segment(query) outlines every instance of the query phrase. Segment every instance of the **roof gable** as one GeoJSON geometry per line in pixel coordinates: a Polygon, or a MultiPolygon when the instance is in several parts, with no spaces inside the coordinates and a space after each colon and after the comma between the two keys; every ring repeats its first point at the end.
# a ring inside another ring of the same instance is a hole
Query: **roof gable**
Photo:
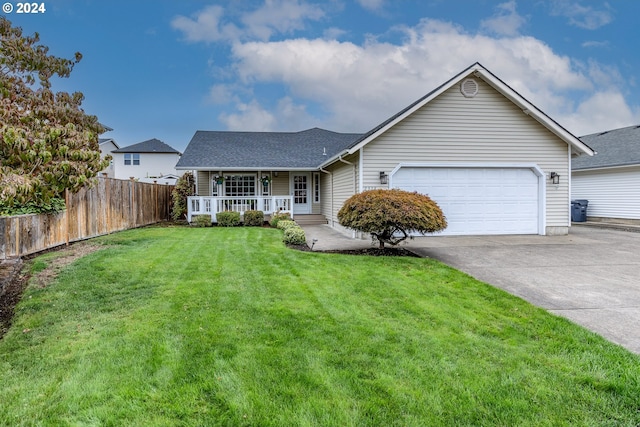
{"type": "MultiPolygon", "coordinates": [[[[526,114],[533,118],[561,139],[571,146],[572,150],[575,154],[581,154],[594,155],[593,150],[523,97],[479,63],[475,63],[429,93],[366,133],[348,149],[348,154],[352,154],[378,137],[452,87],[470,76],[481,79],[519,107],[526,114]]],[[[334,158],[324,163],[329,164],[335,162],[338,158],[334,158]]]]}
{"type": "Polygon", "coordinates": [[[226,131],[196,131],[175,168],[180,169],[218,170],[223,169],[269,169],[273,170],[304,169],[315,169],[328,158],[350,146],[362,134],[338,133],[318,128],[314,128],[297,132],[248,132],[226,131]]]}
{"type": "Polygon", "coordinates": [[[120,148],[118,144],[116,143],[114,139],[110,138],[99,138],[99,146],[102,148],[109,144],[113,145],[116,149],[119,149],[120,148]]]}
{"type": "Polygon", "coordinates": [[[583,142],[587,144],[595,151],[597,155],[590,157],[581,157],[577,158],[572,161],[572,169],[577,170],[616,167],[634,165],[640,165],[640,125],[635,125],[628,127],[587,135],[580,138],[583,142]]]}
{"type": "Polygon", "coordinates": [[[180,154],[180,152],[163,142],[157,139],[153,138],[153,139],[148,140],[112,151],[114,153],[159,153],[180,154]]]}

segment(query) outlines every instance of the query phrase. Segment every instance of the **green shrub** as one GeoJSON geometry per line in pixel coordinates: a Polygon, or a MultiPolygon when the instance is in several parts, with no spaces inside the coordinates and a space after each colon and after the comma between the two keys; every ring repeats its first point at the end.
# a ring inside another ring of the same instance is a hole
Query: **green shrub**
{"type": "Polygon", "coordinates": [[[429,233],[443,230],[447,225],[446,218],[438,205],[426,195],[415,192],[409,192],[397,189],[390,190],[370,190],[355,195],[347,199],[337,214],[340,225],[354,230],[371,233],[372,237],[378,241],[381,249],[386,242],[394,246],[409,237],[409,232],[429,233]]]}
{"type": "Polygon", "coordinates": [[[298,225],[295,221],[291,220],[280,220],[279,222],[278,220],[277,228],[283,230],[285,230],[292,227],[298,227],[298,225]]]}
{"type": "Polygon", "coordinates": [[[244,226],[260,226],[264,225],[264,212],[262,211],[248,210],[250,211],[245,211],[244,216],[244,226]]]}
{"type": "Polygon", "coordinates": [[[187,213],[187,201],[189,196],[195,195],[195,180],[193,174],[190,172],[186,172],[183,176],[178,179],[172,193],[172,200],[173,202],[171,211],[171,215],[174,220],[185,220],[187,213]]]}
{"type": "Polygon", "coordinates": [[[192,220],[191,225],[198,227],[209,227],[213,224],[212,223],[211,215],[204,214],[200,215],[196,215],[192,216],[192,220]]]}
{"type": "Polygon", "coordinates": [[[284,236],[283,240],[285,244],[297,245],[301,245],[306,243],[306,238],[304,230],[296,224],[295,226],[289,227],[284,230],[284,236]]]}
{"type": "Polygon", "coordinates": [[[270,224],[273,228],[277,227],[279,221],[284,220],[290,220],[291,218],[289,213],[283,212],[279,212],[271,215],[270,224]]]}
{"type": "Polygon", "coordinates": [[[227,227],[231,227],[240,225],[240,212],[225,211],[227,212],[221,212],[217,213],[216,217],[218,225],[219,226],[227,227]]]}

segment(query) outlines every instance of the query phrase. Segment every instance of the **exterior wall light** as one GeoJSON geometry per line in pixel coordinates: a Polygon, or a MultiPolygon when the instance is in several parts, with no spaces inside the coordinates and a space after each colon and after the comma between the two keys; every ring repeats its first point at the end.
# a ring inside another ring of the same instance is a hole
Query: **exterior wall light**
{"type": "Polygon", "coordinates": [[[551,172],[550,174],[550,178],[553,184],[555,185],[559,184],[560,175],[555,172],[551,172]]]}
{"type": "Polygon", "coordinates": [[[382,185],[386,185],[388,182],[388,175],[383,171],[382,170],[379,174],[380,182],[382,185]]]}

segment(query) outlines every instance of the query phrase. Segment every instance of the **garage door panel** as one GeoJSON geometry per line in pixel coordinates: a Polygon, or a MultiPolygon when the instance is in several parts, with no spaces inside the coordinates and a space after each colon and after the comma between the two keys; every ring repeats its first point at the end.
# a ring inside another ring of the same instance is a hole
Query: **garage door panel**
{"type": "Polygon", "coordinates": [[[447,218],[448,226],[441,234],[450,235],[515,234],[538,234],[539,197],[538,192],[538,176],[529,168],[461,168],[407,167],[398,169],[393,176],[393,187],[429,195],[441,208],[447,218]]]}

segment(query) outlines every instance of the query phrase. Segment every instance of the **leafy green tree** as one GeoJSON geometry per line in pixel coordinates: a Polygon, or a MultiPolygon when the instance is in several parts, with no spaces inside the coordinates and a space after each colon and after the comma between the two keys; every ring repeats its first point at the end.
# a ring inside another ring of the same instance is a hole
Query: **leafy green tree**
{"type": "Polygon", "coordinates": [[[52,198],[61,197],[66,188],[73,192],[93,183],[97,174],[109,164],[110,157],[101,160],[98,137],[105,130],[95,116],[85,114],[81,106],[84,97],[82,93],[52,92],[51,77],[67,78],[82,56],[76,52],[74,59],[59,58],[48,54],[48,47],[39,44],[39,35],[23,36],[21,28],[12,26],[11,22],[0,16],[0,204],[10,208],[30,204],[41,205],[48,204],[52,198]]]}
{"type": "Polygon", "coordinates": [[[187,198],[195,194],[195,180],[193,174],[190,172],[186,172],[183,176],[178,179],[172,193],[172,198],[173,204],[171,216],[176,221],[185,219],[187,212],[187,198]]]}
{"type": "Polygon", "coordinates": [[[396,245],[408,238],[410,232],[428,233],[440,231],[446,228],[447,224],[445,216],[439,206],[427,196],[416,192],[409,192],[397,189],[389,190],[371,190],[354,195],[347,200],[338,212],[338,219],[340,224],[347,228],[371,234],[373,239],[378,240],[380,248],[384,248],[385,243],[396,245]]]}

